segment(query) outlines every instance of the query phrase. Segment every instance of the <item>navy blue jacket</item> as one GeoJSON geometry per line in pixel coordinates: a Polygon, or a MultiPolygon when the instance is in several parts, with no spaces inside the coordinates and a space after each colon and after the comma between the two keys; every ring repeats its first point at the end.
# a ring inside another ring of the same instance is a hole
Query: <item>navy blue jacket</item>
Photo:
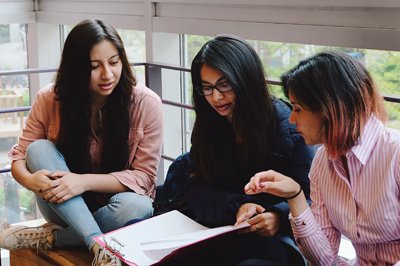
{"type": "MultiPolygon", "coordinates": [[[[232,151],[227,150],[226,153],[227,160],[221,163],[226,171],[225,175],[219,177],[219,181],[217,185],[208,183],[200,178],[190,178],[184,191],[186,201],[191,211],[199,222],[207,226],[213,227],[234,224],[236,220],[236,214],[240,206],[246,203],[255,203],[261,205],[268,211],[276,212],[280,218],[280,235],[291,235],[290,225],[288,219],[289,207],[287,203],[284,199],[269,194],[263,193],[255,195],[247,195],[243,192],[244,186],[256,172],[246,172],[247,176],[243,176],[243,172],[236,168],[237,165],[231,155],[232,151]]],[[[267,156],[263,170],[274,170],[290,177],[297,181],[303,189],[307,198],[309,198],[309,180],[308,175],[314,153],[312,148],[306,145],[303,138],[297,133],[294,126],[289,124],[288,120],[291,110],[289,106],[282,100],[274,99],[273,102],[276,112],[276,130],[273,138],[271,150],[267,156]]],[[[190,167],[195,168],[195,162],[190,162],[189,158],[190,167]]]]}

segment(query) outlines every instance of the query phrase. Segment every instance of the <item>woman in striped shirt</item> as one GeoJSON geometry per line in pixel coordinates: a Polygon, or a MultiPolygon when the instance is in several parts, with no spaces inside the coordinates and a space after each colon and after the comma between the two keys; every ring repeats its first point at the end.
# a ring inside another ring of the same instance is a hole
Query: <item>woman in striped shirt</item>
{"type": "Polygon", "coordinates": [[[291,210],[290,219],[295,238],[302,252],[313,265],[400,265],[400,139],[382,124],[386,119],[386,113],[383,106],[383,101],[371,77],[363,65],[346,54],[334,52],[324,52],[305,60],[282,76],[284,91],[291,101],[293,108],[289,121],[295,124],[299,133],[303,136],[307,144],[322,144],[314,158],[310,173],[311,195],[312,203],[310,208],[299,185],[293,179],[273,171],[261,172],[255,175],[245,187],[245,191],[248,195],[263,192],[287,198],[291,210]],[[356,258],[351,261],[346,261],[338,256],[341,233],[350,239],[356,251],[356,258]]]}

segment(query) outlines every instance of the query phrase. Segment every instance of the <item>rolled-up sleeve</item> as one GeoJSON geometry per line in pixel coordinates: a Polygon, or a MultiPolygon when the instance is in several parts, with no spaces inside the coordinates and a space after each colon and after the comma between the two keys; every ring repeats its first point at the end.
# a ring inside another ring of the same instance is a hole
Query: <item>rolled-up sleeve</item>
{"type": "Polygon", "coordinates": [[[339,231],[334,226],[329,218],[328,211],[324,203],[319,187],[319,175],[316,171],[317,166],[316,166],[321,159],[321,152],[319,151],[315,157],[310,171],[311,193],[312,205],[297,217],[292,217],[290,214],[290,221],[295,239],[301,251],[307,258],[312,265],[331,265],[337,262],[340,239],[341,236],[339,231]]]}
{"type": "Polygon", "coordinates": [[[16,160],[25,159],[26,150],[29,145],[36,140],[41,139],[48,139],[47,129],[49,124],[53,123],[57,124],[58,123],[58,117],[56,114],[53,119],[48,116],[49,112],[56,113],[58,114],[58,103],[54,99],[55,95],[53,90],[53,86],[54,85],[50,84],[38,92],[36,96],[35,101],[30,110],[23,128],[23,130],[19,138],[18,144],[14,145],[10,151],[8,152],[8,156],[12,161],[16,160]],[[57,121],[52,121],[50,120],[57,120],[57,121]]]}
{"type": "Polygon", "coordinates": [[[147,195],[154,198],[155,194],[156,180],[157,171],[161,156],[163,125],[162,104],[160,98],[153,92],[143,86],[138,86],[135,98],[135,103],[133,113],[131,110],[131,125],[129,141],[130,149],[130,153],[129,160],[130,164],[129,169],[122,171],[110,173],[115,177],[124,185],[139,194],[143,195],[147,195]]]}

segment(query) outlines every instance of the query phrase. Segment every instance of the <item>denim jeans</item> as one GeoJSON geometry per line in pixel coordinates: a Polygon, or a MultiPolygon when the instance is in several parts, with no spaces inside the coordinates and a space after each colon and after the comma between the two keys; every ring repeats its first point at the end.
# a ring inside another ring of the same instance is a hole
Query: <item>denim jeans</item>
{"type": "MultiPolygon", "coordinates": [[[[129,221],[133,219],[142,219],[150,217],[153,213],[152,200],[147,196],[139,195],[133,192],[121,192],[112,196],[107,205],[104,206],[92,213],[81,195],[76,196],[63,203],[49,203],[36,195],[37,202],[40,210],[46,221],[57,223],[65,228],[55,231],[55,245],[58,247],[68,247],[86,245],[90,250],[94,244],[93,237],[97,236],[122,227],[129,221]]],[[[33,173],[39,170],[45,169],[51,171],[69,171],[63,156],[52,142],[42,139],[34,142],[29,145],[27,150],[26,157],[27,168],[33,173]]]]}

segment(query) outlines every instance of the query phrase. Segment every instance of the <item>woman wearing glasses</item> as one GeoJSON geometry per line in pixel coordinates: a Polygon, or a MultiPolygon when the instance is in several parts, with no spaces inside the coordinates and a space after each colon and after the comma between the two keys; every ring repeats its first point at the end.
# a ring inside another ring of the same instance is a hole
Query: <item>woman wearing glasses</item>
{"type": "MultiPolygon", "coordinates": [[[[291,110],[286,103],[271,96],[266,85],[263,67],[257,53],[246,41],[234,36],[222,35],[205,43],[192,62],[191,71],[193,87],[193,99],[196,118],[192,134],[192,148],[190,153],[191,167],[191,177],[185,195],[189,207],[198,221],[208,226],[232,225],[247,220],[251,225],[247,234],[238,235],[223,244],[213,257],[224,261],[222,265],[227,265],[250,258],[268,259],[286,263],[291,263],[286,256],[285,246],[275,236],[291,235],[288,219],[288,206],[284,198],[267,195],[244,195],[243,187],[255,173],[263,170],[272,169],[290,173],[302,187],[307,196],[309,189],[308,173],[313,154],[305,144],[303,139],[287,121],[291,110]]],[[[207,253],[212,251],[207,248],[207,253]]]]}

